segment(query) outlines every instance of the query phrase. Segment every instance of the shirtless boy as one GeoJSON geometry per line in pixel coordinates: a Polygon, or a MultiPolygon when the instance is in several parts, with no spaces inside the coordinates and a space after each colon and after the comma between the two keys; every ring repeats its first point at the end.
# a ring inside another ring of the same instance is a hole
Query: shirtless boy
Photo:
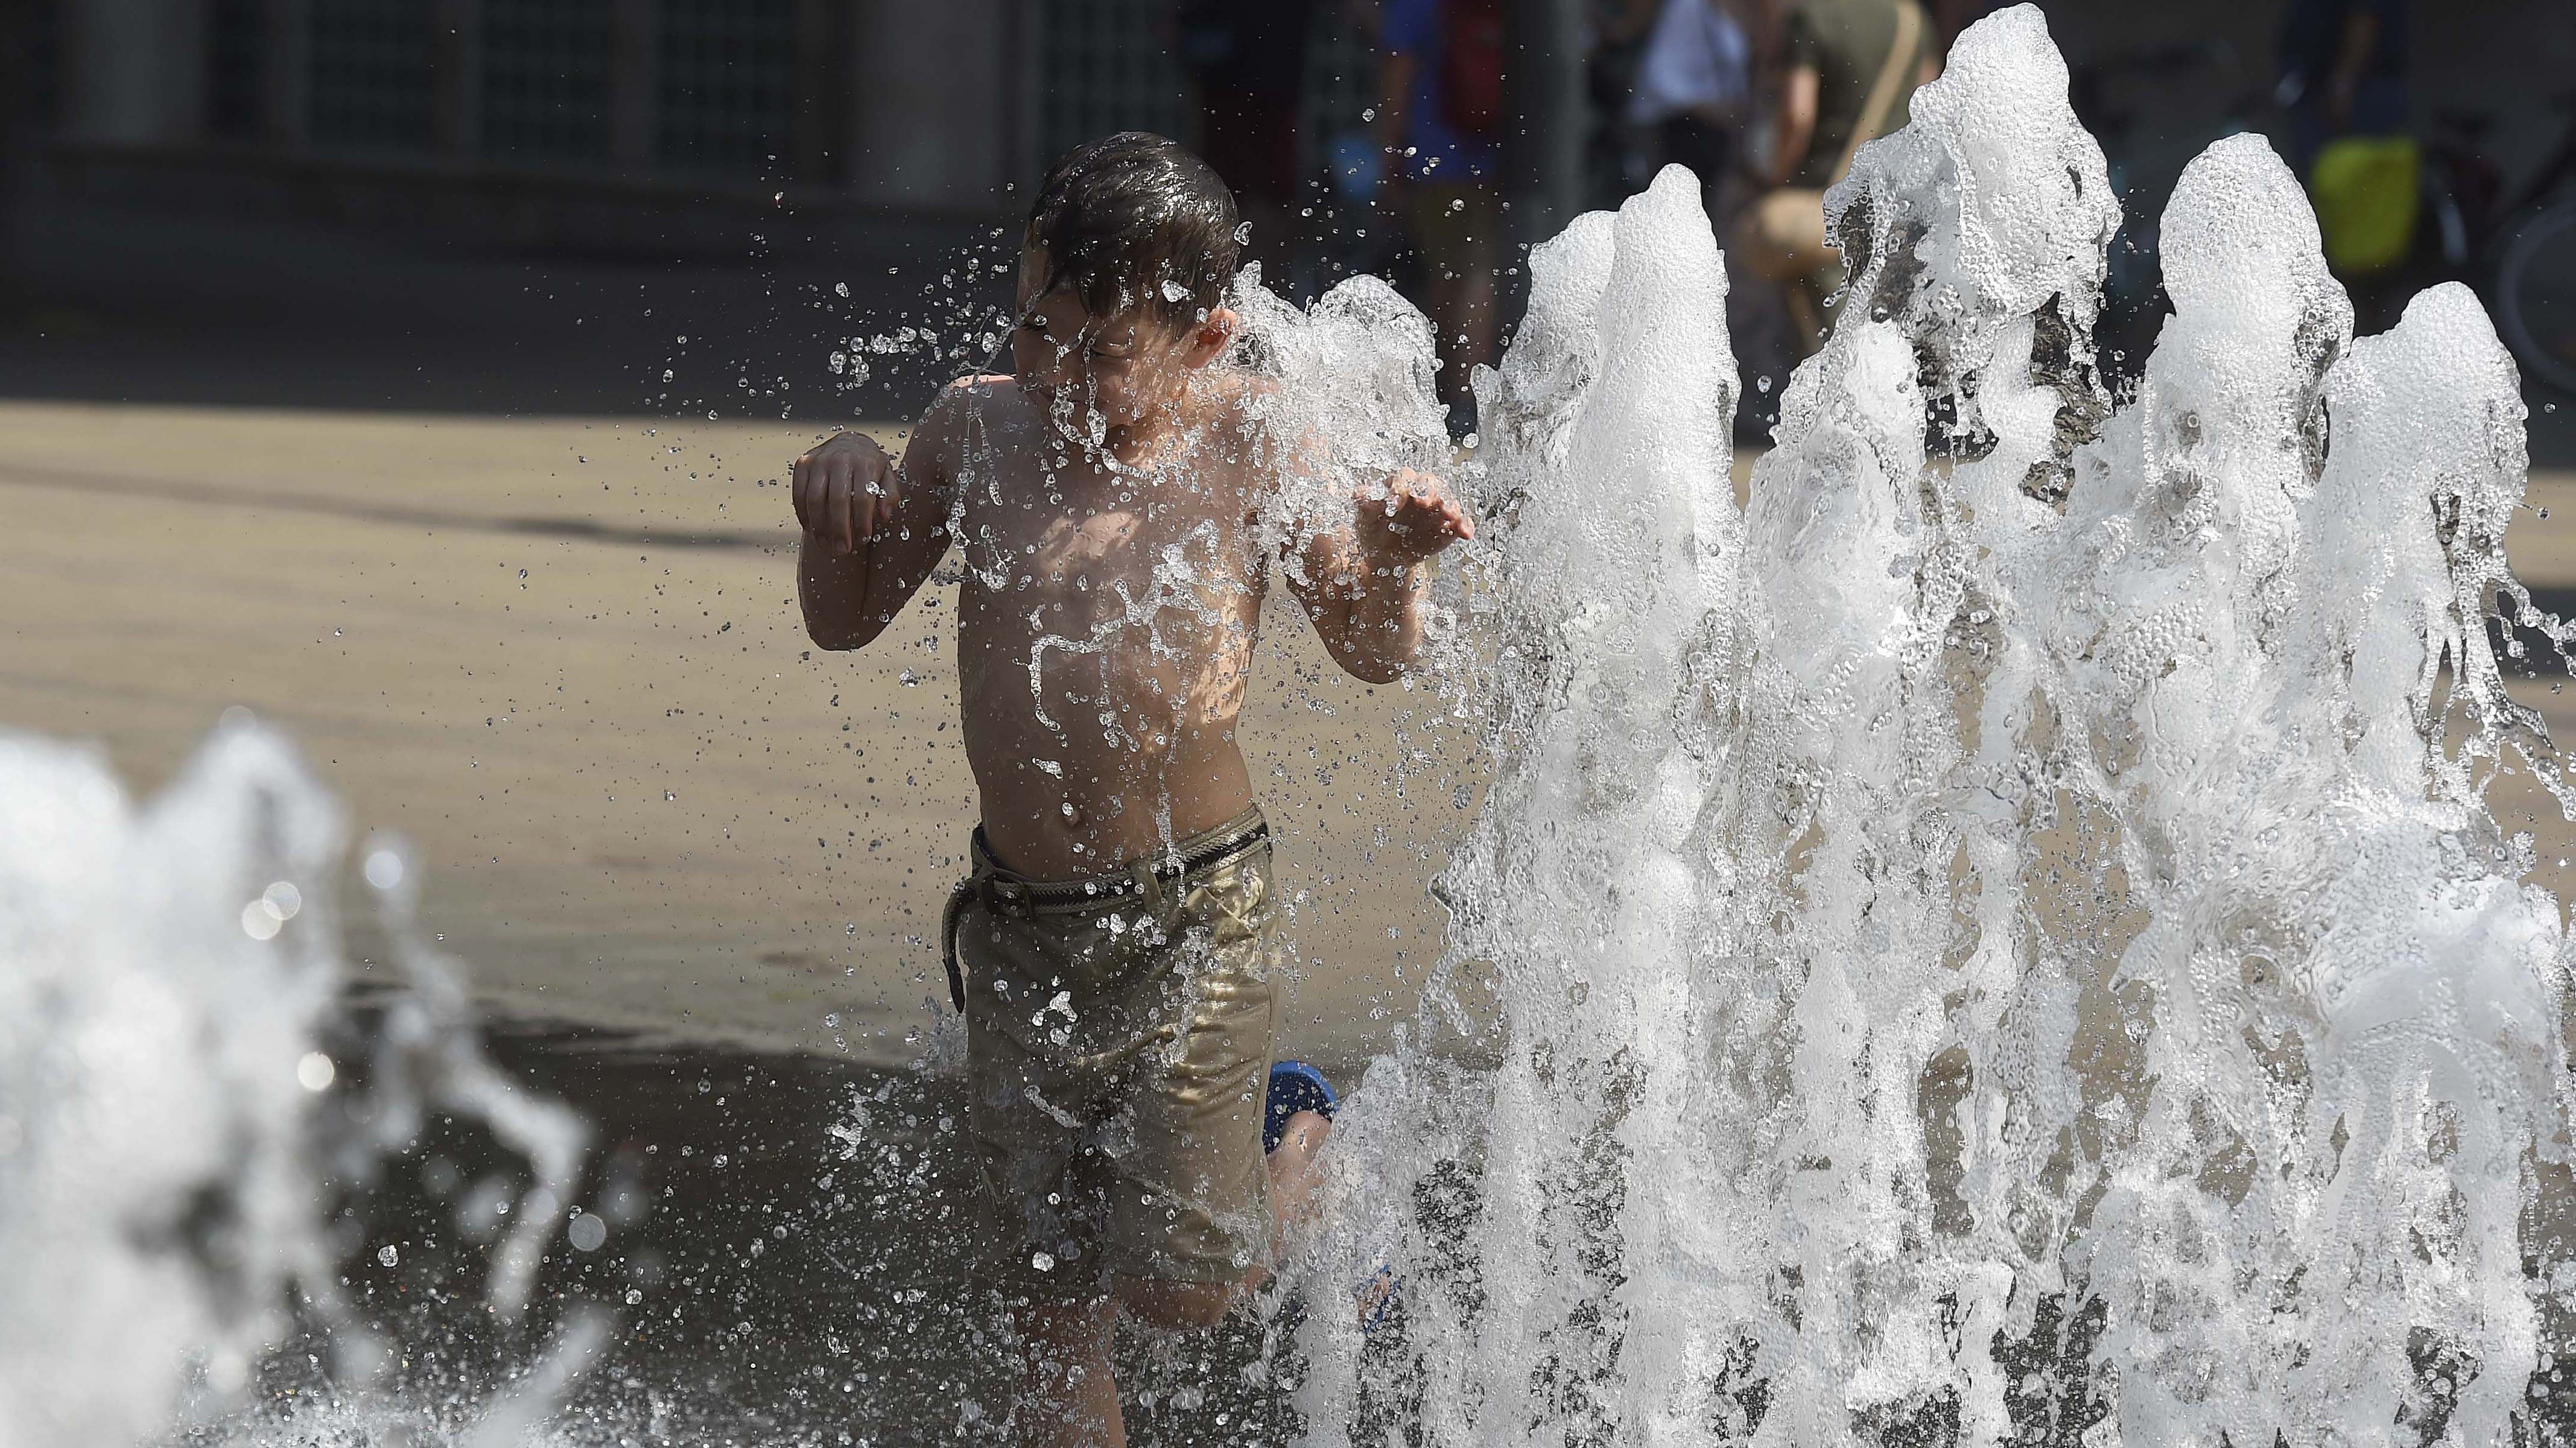
{"type": "Polygon", "coordinates": [[[1264,1160],[1264,1120],[1278,1014],[1270,844],[1234,734],[1273,558],[1330,652],[1354,676],[1384,683],[1414,661],[1429,560],[1473,526],[1435,479],[1405,472],[1281,528],[1282,458],[1310,454],[1263,438],[1261,384],[1226,363],[1238,320],[1223,303],[1239,250],[1235,202],[1207,165],[1167,139],[1129,132],[1083,146],[1058,162],[1043,182],[1023,239],[1012,375],[973,377],[944,390],[896,463],[868,436],[844,432],[795,461],[800,597],[809,634],[824,649],[858,649],[880,634],[956,542],[966,575],[958,615],[963,734],[984,817],[946,925],[953,988],[968,1024],[969,1126],[1001,1239],[1002,1285],[1028,1352],[1013,1425],[1020,1443],[1117,1445],[1126,1441],[1108,1353],[1119,1312],[1165,1327],[1211,1327],[1271,1270],[1279,1223],[1303,1216],[1327,1119],[1297,1112],[1264,1160]]]}

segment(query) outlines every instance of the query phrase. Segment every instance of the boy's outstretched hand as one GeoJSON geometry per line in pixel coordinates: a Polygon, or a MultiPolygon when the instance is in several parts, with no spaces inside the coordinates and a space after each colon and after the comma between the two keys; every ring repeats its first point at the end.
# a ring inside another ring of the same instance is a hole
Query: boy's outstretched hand
{"type": "Polygon", "coordinates": [[[1371,557],[1406,566],[1429,559],[1457,541],[1474,537],[1474,522],[1437,477],[1407,469],[1390,478],[1382,496],[1372,492],[1360,497],[1356,539],[1362,551],[1371,557]]]}
{"type": "Polygon", "coordinates": [[[846,432],[837,435],[795,460],[792,469],[792,494],[798,521],[808,535],[838,553],[846,555],[893,525],[899,499],[897,466],[874,439],[862,433],[846,432]]]}

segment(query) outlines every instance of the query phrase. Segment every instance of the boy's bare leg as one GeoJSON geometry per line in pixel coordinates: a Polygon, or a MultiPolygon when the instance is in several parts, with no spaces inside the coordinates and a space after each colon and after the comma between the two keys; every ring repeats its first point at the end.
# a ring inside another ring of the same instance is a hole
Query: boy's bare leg
{"type": "MultiPolygon", "coordinates": [[[[1329,1120],[1312,1111],[1298,1113],[1287,1121],[1279,1144],[1267,1157],[1271,1197],[1279,1234],[1274,1243],[1274,1255],[1293,1233],[1309,1226],[1316,1209],[1315,1190],[1322,1177],[1315,1159],[1329,1131],[1329,1120]]],[[[1119,1279],[1120,1303],[1150,1325],[1165,1329],[1214,1328],[1241,1298],[1270,1275],[1258,1268],[1237,1283],[1177,1283],[1130,1277],[1119,1279]]]]}
{"type": "Polygon", "coordinates": [[[1092,1302],[1025,1306],[1014,1313],[1015,1326],[1023,1339],[1024,1366],[1013,1411],[1016,1442],[1035,1448],[1124,1448],[1127,1441],[1110,1359],[1117,1305],[1112,1298],[1092,1302]]]}
{"type": "Polygon", "coordinates": [[[1310,1227],[1316,1211],[1315,1192],[1322,1177],[1315,1160],[1330,1130],[1330,1122],[1317,1112],[1306,1111],[1295,1114],[1285,1123],[1280,1143],[1267,1157],[1271,1194],[1280,1240],[1274,1243],[1274,1253],[1292,1234],[1310,1227]]]}

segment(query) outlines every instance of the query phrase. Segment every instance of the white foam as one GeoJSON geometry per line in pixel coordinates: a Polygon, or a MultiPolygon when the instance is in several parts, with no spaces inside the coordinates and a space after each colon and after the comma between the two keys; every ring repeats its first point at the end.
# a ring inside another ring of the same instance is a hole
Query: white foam
{"type": "MultiPolygon", "coordinates": [[[[1484,693],[1499,753],[1487,809],[1443,880],[1456,955],[1495,972],[1503,1061],[1490,1080],[1409,1048],[1371,1070],[1353,1124],[1358,1229],[1318,1250],[1335,1281],[1387,1251],[1404,1271],[1425,1435],[1448,1442],[1861,1442],[1955,1416],[1963,1442],[2009,1442],[2101,1403],[2122,1442],[2382,1441],[2440,1419],[2459,1442],[2503,1442],[2539,1357],[2520,1216],[2565,1132],[2561,914],[2480,797],[2501,764],[2557,778],[2536,717],[2505,697],[2483,617],[2525,471],[2514,371],[2465,290],[2427,292],[2393,333],[2358,341],[2294,178],[2258,137],[2221,141],[2186,172],[2161,227],[2174,306],[2135,400],[2115,410],[2092,369],[2089,333],[2117,211],[2037,11],[2022,6],[1972,27],[1902,133],[1866,147],[1831,205],[1853,260],[1850,297],[1824,350],[1797,372],[1741,519],[1727,490],[1721,281],[1686,177],[1575,227],[1536,255],[1531,320],[1483,389],[1491,476],[1516,505],[1476,546],[1496,586],[1484,693]],[[1463,1231],[1413,1209],[1461,1170],[1482,1183],[1463,1231]]],[[[1341,1443],[1366,1389],[1353,1324],[1317,1312],[1308,1328],[1316,1441],[1341,1443]]]]}
{"type": "Polygon", "coordinates": [[[324,1094],[339,1074],[322,1050],[344,976],[333,891],[344,817],[278,734],[245,718],[227,719],[165,792],[138,810],[96,754],[24,736],[0,736],[0,1006],[0,1330],[0,1440],[19,1448],[130,1443],[234,1408],[260,1354],[288,1333],[292,1312],[333,1337],[341,1383],[362,1396],[384,1358],[344,1304],[324,1211],[334,1183],[355,1184],[417,1131],[429,1106],[484,1120],[500,1143],[527,1156],[537,1177],[497,1258],[488,1300],[503,1319],[517,1316],[580,1159],[587,1128],[562,1105],[524,1093],[482,1058],[461,988],[445,964],[408,941],[407,896],[392,902],[409,988],[389,998],[363,1110],[344,1111],[324,1094]]]}

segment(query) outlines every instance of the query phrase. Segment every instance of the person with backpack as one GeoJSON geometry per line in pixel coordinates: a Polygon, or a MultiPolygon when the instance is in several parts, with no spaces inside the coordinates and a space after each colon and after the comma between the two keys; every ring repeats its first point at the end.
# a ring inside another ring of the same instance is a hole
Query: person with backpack
{"type": "Polygon", "coordinates": [[[1498,263],[1503,240],[1499,189],[1506,37],[1504,0],[1387,0],[1383,18],[1383,96],[1378,115],[1379,135],[1388,152],[1387,199],[1406,224],[1428,272],[1429,310],[1442,356],[1440,391],[1455,433],[1473,430],[1475,404],[1467,383],[1473,367],[1494,360],[1498,263]]]}
{"type": "Polygon", "coordinates": [[[1823,193],[1847,175],[1859,146],[1906,126],[1912,91],[1939,75],[1938,42],[1915,0],[1796,0],[1788,15],[1769,190],[1744,216],[1734,236],[1739,259],[1752,271],[1785,287],[1801,357],[1819,351],[1830,313],[1825,301],[1843,286],[1843,263],[1824,234],[1823,193]]]}

